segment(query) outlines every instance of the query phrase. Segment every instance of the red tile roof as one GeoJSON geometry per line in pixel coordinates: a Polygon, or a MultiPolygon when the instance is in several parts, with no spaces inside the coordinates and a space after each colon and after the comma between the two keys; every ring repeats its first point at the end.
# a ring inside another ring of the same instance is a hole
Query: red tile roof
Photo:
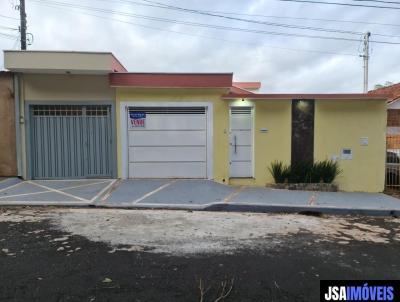
{"type": "Polygon", "coordinates": [[[261,82],[233,82],[233,86],[247,90],[255,90],[260,88],[261,86],[261,82]]]}
{"type": "Polygon", "coordinates": [[[389,102],[394,100],[395,99],[400,98],[400,83],[399,83],[388,86],[376,89],[369,91],[368,94],[388,94],[389,96],[388,100],[389,102]]]}

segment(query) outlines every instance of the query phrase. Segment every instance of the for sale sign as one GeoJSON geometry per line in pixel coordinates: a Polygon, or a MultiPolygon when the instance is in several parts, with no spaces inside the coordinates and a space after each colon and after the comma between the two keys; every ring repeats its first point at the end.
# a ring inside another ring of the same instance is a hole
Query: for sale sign
{"type": "Polygon", "coordinates": [[[132,128],[136,128],[140,127],[143,128],[145,127],[146,113],[144,112],[129,112],[129,127],[132,128]]]}

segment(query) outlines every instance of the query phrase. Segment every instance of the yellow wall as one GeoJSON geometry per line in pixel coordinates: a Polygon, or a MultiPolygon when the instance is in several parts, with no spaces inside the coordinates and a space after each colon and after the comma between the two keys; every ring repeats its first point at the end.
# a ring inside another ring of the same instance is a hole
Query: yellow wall
{"type": "Polygon", "coordinates": [[[360,101],[342,100],[338,101],[332,100],[317,100],[315,105],[315,132],[314,155],[316,160],[330,159],[332,155],[340,155],[342,148],[351,148],[353,151],[353,160],[339,160],[340,167],[343,171],[337,180],[340,190],[349,191],[355,191],[378,192],[383,191],[384,187],[385,171],[385,159],[386,149],[385,145],[386,119],[386,102],[381,100],[379,101],[372,100],[360,101]],[[369,146],[360,146],[360,137],[368,137],[369,141],[369,146]]]}
{"type": "Polygon", "coordinates": [[[120,118],[120,102],[131,101],[143,102],[147,101],[152,102],[160,101],[169,102],[213,102],[213,145],[214,159],[213,178],[217,181],[227,183],[229,178],[229,163],[228,158],[229,146],[228,139],[229,125],[228,120],[229,110],[228,103],[221,100],[220,96],[227,91],[220,89],[157,89],[123,88],[117,88],[117,103],[116,107],[117,117],[117,140],[118,146],[117,150],[118,164],[118,176],[122,177],[122,171],[127,168],[122,166],[122,160],[120,118]]]}
{"type": "Polygon", "coordinates": [[[67,75],[45,74],[23,74],[24,88],[24,94],[25,100],[40,101],[115,101],[115,89],[109,86],[108,75],[67,75]]]}
{"type": "MultiPolygon", "coordinates": [[[[227,92],[223,89],[173,89],[109,88],[107,76],[70,75],[45,75],[23,74],[23,96],[24,100],[39,101],[112,101],[116,98],[116,112],[118,174],[120,178],[123,170],[121,156],[120,101],[153,102],[159,101],[174,102],[213,102],[213,145],[214,157],[213,178],[218,181],[237,185],[241,184],[262,186],[273,181],[268,169],[269,165],[276,160],[289,164],[291,155],[291,100],[273,100],[235,101],[221,100],[221,95],[227,92]],[[229,108],[233,106],[254,106],[254,178],[246,179],[229,179],[229,108]],[[268,128],[268,133],[261,133],[260,128],[268,128]]],[[[340,166],[343,172],[337,180],[340,190],[378,192],[384,190],[386,111],[385,101],[315,100],[315,137],[314,152],[315,160],[329,159],[333,155],[340,156],[341,148],[351,148],[353,152],[353,160],[339,160],[340,166]],[[369,146],[360,146],[360,137],[369,137],[369,146]]]]}
{"type": "MultiPolygon", "coordinates": [[[[291,100],[275,100],[233,101],[221,100],[220,95],[224,92],[220,90],[188,89],[147,89],[117,88],[117,111],[118,171],[120,177],[123,170],[121,157],[122,153],[121,147],[119,105],[121,101],[154,101],[185,102],[195,101],[202,102],[212,102],[214,107],[213,134],[214,160],[214,180],[235,185],[250,185],[261,186],[274,182],[268,168],[272,162],[278,160],[290,165],[291,153],[291,100]],[[254,122],[253,126],[254,140],[254,178],[236,179],[229,179],[229,106],[254,106],[254,122]],[[267,133],[260,132],[261,128],[269,129],[267,133]]],[[[341,148],[351,148],[353,152],[353,160],[339,160],[340,167],[343,171],[336,181],[342,191],[356,191],[379,192],[384,190],[385,153],[386,105],[384,101],[316,100],[315,107],[314,154],[315,160],[322,160],[329,159],[334,155],[340,156],[341,148]],[[360,146],[360,137],[369,137],[369,146],[360,146]]]]}
{"type": "Polygon", "coordinates": [[[242,184],[263,186],[274,181],[268,171],[268,166],[275,160],[280,160],[286,163],[290,163],[291,135],[291,100],[263,101],[233,101],[221,100],[221,95],[225,92],[220,89],[151,89],[117,88],[117,112],[118,172],[120,178],[124,167],[122,167],[122,160],[120,118],[120,102],[132,101],[143,102],[147,101],[152,102],[160,101],[171,102],[213,102],[213,144],[214,158],[213,177],[215,181],[238,185],[242,184]],[[254,106],[254,155],[255,159],[254,172],[254,178],[246,179],[229,179],[229,106],[254,106]],[[269,133],[262,133],[258,130],[262,128],[267,128],[269,133]]]}
{"type": "Polygon", "coordinates": [[[268,183],[273,183],[273,179],[268,169],[271,163],[277,160],[290,165],[291,153],[291,100],[260,100],[243,102],[239,100],[235,102],[230,102],[231,105],[239,106],[248,104],[254,106],[254,120],[253,127],[254,139],[253,143],[254,153],[254,178],[250,179],[231,179],[229,184],[240,185],[249,185],[264,186],[268,183]],[[260,132],[261,128],[269,129],[267,133],[260,132]]]}

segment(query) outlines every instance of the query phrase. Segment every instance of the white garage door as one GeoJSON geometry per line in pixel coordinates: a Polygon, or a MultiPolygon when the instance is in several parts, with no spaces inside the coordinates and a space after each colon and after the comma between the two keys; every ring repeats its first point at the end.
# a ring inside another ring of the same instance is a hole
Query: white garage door
{"type": "Polygon", "coordinates": [[[129,178],[207,178],[207,116],[205,107],[129,107],[128,112],[128,148],[129,170],[129,178]]]}

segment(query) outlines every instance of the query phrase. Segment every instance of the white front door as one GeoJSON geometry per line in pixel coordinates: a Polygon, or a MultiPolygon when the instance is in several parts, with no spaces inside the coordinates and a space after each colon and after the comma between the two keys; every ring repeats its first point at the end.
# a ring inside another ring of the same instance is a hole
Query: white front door
{"type": "Polygon", "coordinates": [[[230,177],[253,177],[253,146],[252,130],[253,120],[252,107],[231,107],[230,110],[230,177]]]}
{"type": "Polygon", "coordinates": [[[128,118],[128,144],[129,178],[207,178],[207,107],[129,107],[127,112],[128,118]]]}

